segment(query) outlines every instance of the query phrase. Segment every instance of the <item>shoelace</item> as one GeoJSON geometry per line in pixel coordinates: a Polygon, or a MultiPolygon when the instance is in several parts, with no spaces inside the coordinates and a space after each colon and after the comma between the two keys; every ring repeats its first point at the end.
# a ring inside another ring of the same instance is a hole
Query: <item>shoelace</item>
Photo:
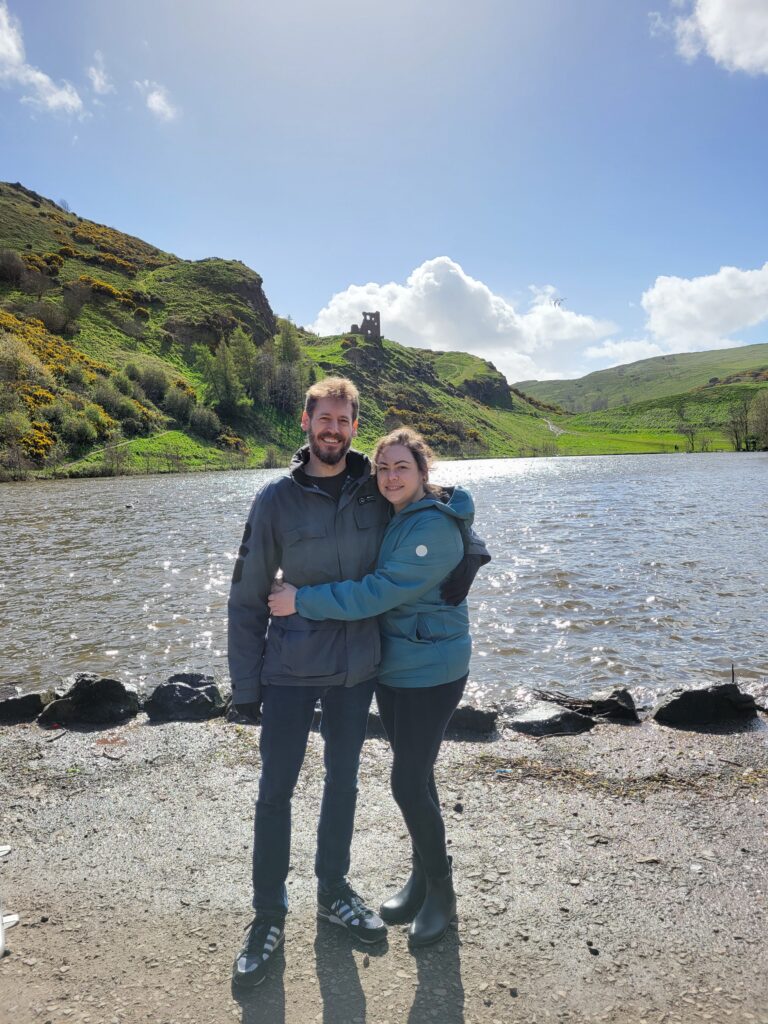
{"type": "Polygon", "coordinates": [[[274,927],[281,927],[278,922],[270,921],[262,922],[258,924],[254,920],[249,927],[250,931],[244,948],[247,953],[253,953],[260,952],[265,948],[270,931],[274,927]]]}
{"type": "Polygon", "coordinates": [[[367,907],[360,896],[353,890],[353,889],[348,888],[337,898],[337,902],[342,902],[347,904],[356,916],[363,918],[367,918],[371,916],[373,912],[367,907]]]}

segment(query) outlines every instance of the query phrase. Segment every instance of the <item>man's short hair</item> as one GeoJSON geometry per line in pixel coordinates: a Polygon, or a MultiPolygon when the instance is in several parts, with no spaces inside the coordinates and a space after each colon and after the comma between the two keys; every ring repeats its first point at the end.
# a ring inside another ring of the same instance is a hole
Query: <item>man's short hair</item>
{"type": "Polygon", "coordinates": [[[317,402],[321,399],[350,402],[352,406],[352,421],[357,420],[359,411],[359,394],[358,390],[352,381],[346,378],[338,377],[328,377],[311,385],[306,393],[305,408],[307,415],[311,418],[317,402]]]}

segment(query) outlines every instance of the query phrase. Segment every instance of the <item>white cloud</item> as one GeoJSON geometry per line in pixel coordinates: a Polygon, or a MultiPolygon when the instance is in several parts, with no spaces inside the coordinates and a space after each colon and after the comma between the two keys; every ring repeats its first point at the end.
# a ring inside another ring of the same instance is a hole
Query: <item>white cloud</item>
{"type": "MultiPolygon", "coordinates": [[[[688,14],[676,17],[671,27],[676,37],[678,53],[690,62],[704,52],[718,64],[731,71],[742,71],[751,74],[768,74],[768,3],[764,0],[693,0],[693,4],[674,4],[688,8],[688,14]]],[[[652,31],[665,23],[655,11],[651,16],[652,31]]]]}
{"type": "Polygon", "coordinates": [[[755,270],[743,270],[733,267],[723,267],[715,274],[688,279],[669,276],[658,277],[652,287],[642,295],[642,304],[648,316],[647,328],[668,351],[695,351],[710,348],[735,346],[741,343],[731,335],[768,320],[768,263],[755,270]]]}
{"type": "Polygon", "coordinates": [[[158,83],[146,80],[134,83],[144,96],[147,108],[160,120],[169,122],[177,118],[179,111],[171,100],[166,88],[158,83]]]}
{"type": "Polygon", "coordinates": [[[87,68],[87,73],[91,81],[92,87],[94,92],[99,95],[105,95],[115,91],[115,88],[106,71],[103,55],[97,50],[94,55],[94,63],[87,68]]]}
{"type": "Polygon", "coordinates": [[[606,340],[599,346],[591,346],[584,350],[584,356],[590,359],[600,360],[601,364],[600,368],[620,365],[665,354],[665,349],[658,344],[644,339],[623,341],[606,340]]]}
{"type": "Polygon", "coordinates": [[[28,64],[26,59],[20,23],[12,17],[6,4],[0,0],[0,81],[21,86],[27,91],[21,100],[40,109],[68,114],[81,114],[83,110],[83,103],[76,89],[67,81],[57,84],[44,72],[28,64]]]}
{"type": "Polygon", "coordinates": [[[385,334],[405,344],[432,349],[467,351],[491,360],[511,381],[534,377],[544,379],[575,375],[582,345],[600,341],[617,330],[611,323],[565,308],[553,286],[531,287],[531,299],[527,310],[519,313],[507,299],[493,293],[488,286],[466,274],[460,265],[445,255],[426,261],[415,269],[404,283],[354,285],[335,295],[318,314],[312,328],[321,334],[340,333],[361,320],[362,310],[380,310],[385,334]]]}

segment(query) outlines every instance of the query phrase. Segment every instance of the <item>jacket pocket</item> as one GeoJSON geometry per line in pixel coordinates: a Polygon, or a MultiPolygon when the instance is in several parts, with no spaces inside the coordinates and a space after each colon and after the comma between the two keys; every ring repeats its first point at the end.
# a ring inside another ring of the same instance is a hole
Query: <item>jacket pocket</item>
{"type": "Polygon", "coordinates": [[[337,560],[330,558],[334,550],[333,542],[329,543],[326,526],[321,522],[313,522],[286,530],[282,534],[282,550],[281,567],[286,580],[296,586],[300,586],[309,581],[314,582],[326,581],[331,578],[328,574],[337,560]]]}
{"type": "Polygon", "coordinates": [[[309,680],[320,679],[345,673],[345,657],[344,628],[342,624],[328,620],[320,622],[306,620],[297,615],[271,621],[267,638],[263,675],[268,682],[270,677],[285,676],[309,680]]]}

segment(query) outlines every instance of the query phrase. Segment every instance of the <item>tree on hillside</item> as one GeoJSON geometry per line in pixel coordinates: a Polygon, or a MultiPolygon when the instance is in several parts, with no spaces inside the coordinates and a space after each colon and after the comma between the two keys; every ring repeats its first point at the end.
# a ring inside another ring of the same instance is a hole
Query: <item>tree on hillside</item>
{"type": "Polygon", "coordinates": [[[735,451],[746,450],[749,431],[749,411],[750,405],[748,399],[741,399],[730,406],[725,426],[726,432],[733,444],[735,451]]]}
{"type": "Polygon", "coordinates": [[[695,451],[695,444],[698,431],[698,427],[689,421],[687,412],[684,408],[680,408],[679,411],[680,420],[676,428],[676,432],[684,437],[686,442],[686,450],[691,453],[695,451]]]}
{"type": "Polygon", "coordinates": [[[277,365],[273,388],[272,401],[276,408],[284,412],[294,412],[301,403],[304,390],[299,366],[286,362],[281,362],[277,365]]]}
{"type": "Polygon", "coordinates": [[[755,396],[749,408],[749,423],[751,433],[755,436],[757,449],[768,450],[768,389],[762,389],[755,396]]]}
{"type": "Polygon", "coordinates": [[[243,385],[239,377],[233,354],[226,342],[221,341],[214,356],[207,351],[203,353],[201,371],[206,387],[207,396],[219,413],[225,417],[234,416],[242,411],[247,401],[243,385]]]}
{"type": "Polygon", "coordinates": [[[255,342],[242,326],[238,326],[231,335],[228,343],[239,379],[248,397],[255,401],[259,401],[259,354],[255,342]]]}
{"type": "Polygon", "coordinates": [[[301,346],[295,326],[290,320],[283,320],[281,325],[280,338],[280,355],[281,361],[290,364],[294,364],[298,362],[301,356],[301,346]]]}

